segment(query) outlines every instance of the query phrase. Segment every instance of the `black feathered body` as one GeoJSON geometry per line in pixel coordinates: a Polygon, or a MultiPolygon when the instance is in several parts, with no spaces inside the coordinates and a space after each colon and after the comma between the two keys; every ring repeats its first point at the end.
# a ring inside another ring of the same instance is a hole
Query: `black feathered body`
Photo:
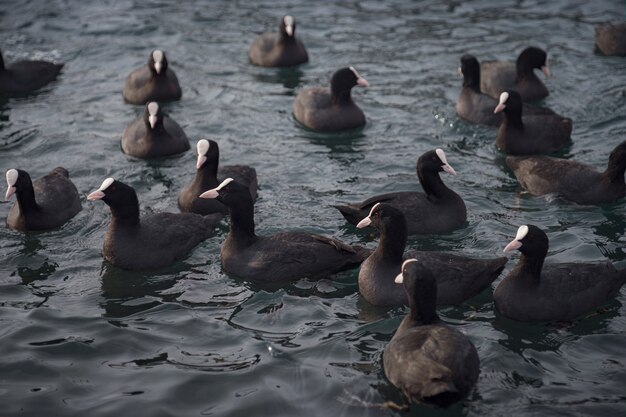
{"type": "Polygon", "coordinates": [[[407,228],[409,235],[420,234],[447,233],[463,225],[467,218],[467,212],[465,204],[462,198],[452,190],[448,190],[438,198],[419,192],[393,192],[372,197],[358,204],[340,205],[335,207],[339,210],[349,223],[356,225],[359,221],[368,215],[371,209],[376,203],[385,202],[403,212],[407,222],[407,228]]]}
{"type": "Polygon", "coordinates": [[[253,200],[257,199],[257,177],[255,168],[245,165],[225,165],[218,168],[217,176],[213,177],[208,170],[202,168],[197,171],[193,181],[182,189],[178,198],[178,204],[181,211],[203,214],[221,213],[223,215],[228,214],[228,207],[216,199],[207,199],[199,198],[199,195],[208,190],[217,187],[225,178],[231,178],[247,187],[253,200]]]}
{"type": "Polygon", "coordinates": [[[58,228],[77,214],[82,208],[80,198],[76,186],[70,181],[68,171],[61,167],[57,167],[48,174],[23,187],[18,186],[16,192],[16,202],[9,211],[6,222],[10,228],[18,230],[44,230],[58,228]]]}
{"type": "Polygon", "coordinates": [[[31,93],[39,89],[57,78],[64,64],[57,64],[45,61],[37,60],[20,60],[9,65],[5,68],[0,66],[0,96],[17,96],[31,93]]]}
{"type": "Polygon", "coordinates": [[[256,38],[248,51],[248,55],[250,62],[256,65],[267,67],[287,67],[299,65],[308,62],[308,53],[302,42],[298,38],[281,39],[280,33],[263,33],[256,38]]]}
{"type": "Polygon", "coordinates": [[[502,257],[490,259],[476,259],[447,253],[427,251],[407,251],[400,262],[385,259],[381,251],[377,250],[364,261],[359,272],[359,291],[364,298],[372,304],[382,306],[399,306],[407,304],[407,294],[403,287],[394,283],[394,279],[400,272],[402,261],[406,259],[416,258],[418,262],[431,271],[437,283],[437,305],[457,305],[478,294],[488,287],[500,275],[507,261],[507,257],[502,257]]]}
{"type": "Polygon", "coordinates": [[[525,263],[521,259],[518,264],[499,284],[494,293],[495,306],[502,315],[516,320],[528,322],[541,321],[568,321],[590,312],[615,296],[626,281],[626,270],[618,270],[608,261],[596,263],[570,263],[548,264],[544,265],[539,278],[525,269],[525,263]]]}
{"type": "Polygon", "coordinates": [[[465,396],[478,380],[480,361],[475,347],[461,332],[439,321],[432,324],[415,326],[408,315],[403,321],[391,340],[385,348],[383,354],[383,365],[385,374],[391,383],[400,389],[411,402],[428,402],[444,406],[465,396]]]}
{"type": "Polygon", "coordinates": [[[244,279],[264,282],[297,280],[304,277],[313,279],[325,277],[338,272],[357,267],[371,252],[365,248],[349,246],[334,238],[321,235],[301,232],[284,232],[266,236],[256,236],[252,239],[239,239],[231,232],[223,244],[221,250],[221,256],[222,266],[225,272],[244,279]]]}
{"type": "Polygon", "coordinates": [[[293,104],[293,113],[296,119],[305,126],[313,130],[324,132],[332,132],[357,128],[363,126],[366,121],[363,111],[351,100],[347,102],[334,102],[331,97],[331,93],[329,88],[319,87],[304,88],[299,92],[293,104]]]}
{"type": "Polygon", "coordinates": [[[570,137],[572,130],[572,120],[558,115],[522,115],[522,120],[523,126],[519,126],[510,122],[505,116],[498,131],[496,142],[496,146],[505,153],[511,155],[545,154],[557,151],[563,147],[570,141],[570,137]]]}
{"type": "Polygon", "coordinates": [[[178,100],[182,97],[182,92],[176,75],[174,71],[168,68],[162,74],[154,74],[146,64],[130,73],[126,79],[123,91],[123,97],[126,102],[133,104],[145,104],[152,101],[159,102],[165,102],[178,100]]]}
{"type": "Polygon", "coordinates": [[[124,131],[121,141],[121,148],[124,153],[140,158],[152,158],[168,156],[178,154],[186,151],[190,149],[189,141],[184,131],[174,120],[167,116],[163,117],[163,122],[151,129],[142,116],[133,121],[124,131]]]}
{"type": "Polygon", "coordinates": [[[201,242],[212,235],[215,227],[219,219],[212,216],[206,216],[190,213],[158,213],[142,216],[138,224],[127,224],[119,221],[114,217],[106,233],[103,248],[103,255],[106,260],[123,269],[132,270],[150,270],[164,267],[187,256],[190,251],[201,242]]]}
{"type": "Polygon", "coordinates": [[[543,82],[531,71],[519,80],[515,62],[490,61],[480,63],[481,75],[481,82],[480,87],[482,92],[495,98],[499,98],[500,94],[504,91],[511,90],[515,90],[519,92],[524,102],[541,100],[550,94],[543,82]]]}
{"type": "Polygon", "coordinates": [[[543,156],[525,157],[515,157],[509,156],[506,161],[508,166],[512,169],[521,186],[533,195],[556,194],[563,198],[579,204],[599,204],[613,202],[624,197],[626,193],[623,174],[613,181],[610,176],[600,172],[588,165],[579,162],[543,156]]]}

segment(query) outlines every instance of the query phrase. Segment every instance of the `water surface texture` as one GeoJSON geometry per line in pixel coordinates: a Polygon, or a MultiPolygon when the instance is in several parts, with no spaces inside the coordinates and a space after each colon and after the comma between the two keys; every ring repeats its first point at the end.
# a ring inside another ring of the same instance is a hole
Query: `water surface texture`
{"type": "MultiPolygon", "coordinates": [[[[458,176],[444,175],[444,181],[466,199],[468,225],[450,234],[411,239],[408,247],[444,250],[480,257],[498,257],[521,223],[534,223],[546,230],[551,240],[549,261],[613,261],[625,268],[625,201],[603,206],[576,206],[555,198],[523,195],[494,145],[496,129],[468,125],[457,118],[453,107],[462,82],[457,73],[461,55],[473,52],[480,60],[514,59],[525,46],[536,45],[548,50],[553,77],[545,82],[552,94],[542,103],[575,120],[571,146],[559,154],[604,168],[610,150],[626,138],[626,58],[594,55],[594,27],[597,22],[625,18],[624,1],[298,1],[118,1],[0,1],[0,46],[8,63],[21,58],[43,58],[66,63],[61,78],[34,96],[0,101],[0,169],[23,168],[37,178],[60,164],[68,169],[83,198],[83,211],[59,230],[26,234],[0,228],[0,415],[5,416],[100,416],[123,415],[168,416],[390,416],[407,414],[381,406],[386,401],[402,402],[401,394],[384,379],[380,356],[406,309],[378,310],[359,299],[356,270],[323,279],[265,288],[226,276],[219,267],[219,248],[228,230],[225,222],[217,235],[198,246],[186,260],[154,273],[128,273],[103,262],[100,249],[111,214],[103,202],[88,203],[84,197],[110,176],[136,187],[143,212],[175,211],[178,192],[195,174],[195,142],[202,137],[218,140],[223,164],[244,163],[257,168],[260,189],[256,209],[257,231],[302,230],[326,233],[350,242],[376,247],[375,235],[349,226],[331,204],[359,200],[384,191],[420,189],[414,171],[418,155],[441,146],[458,176]],[[144,108],[123,103],[121,92],[126,74],[146,62],[151,49],[164,48],[183,88],[183,100],[163,106],[192,139],[192,150],[178,157],[146,162],[122,154],[118,145],[123,130],[144,108]],[[301,129],[291,115],[292,100],[300,87],[327,84],[334,69],[353,64],[372,86],[353,93],[369,120],[364,130],[340,135],[320,135],[301,129]],[[288,12],[297,18],[297,34],[308,48],[311,62],[291,71],[254,67],[247,63],[247,49],[258,32],[277,29],[279,17],[288,12]]],[[[575,323],[521,324],[497,316],[490,289],[459,307],[439,310],[443,319],[468,335],[479,351],[482,369],[475,392],[465,401],[445,410],[413,405],[409,415],[526,416],[618,416],[626,413],[626,289],[617,298],[575,323]]],[[[0,218],[5,218],[13,201],[0,203],[0,218]]],[[[504,273],[512,268],[520,255],[515,252],[504,273]]]]}

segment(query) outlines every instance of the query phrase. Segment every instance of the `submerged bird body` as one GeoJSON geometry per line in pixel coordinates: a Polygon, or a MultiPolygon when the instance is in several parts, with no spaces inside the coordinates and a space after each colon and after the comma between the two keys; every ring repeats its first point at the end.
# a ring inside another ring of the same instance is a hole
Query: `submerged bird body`
{"type": "Polygon", "coordinates": [[[481,63],[480,68],[481,73],[480,80],[480,87],[483,92],[495,98],[499,97],[503,91],[514,90],[518,91],[523,101],[536,101],[546,97],[550,94],[544,84],[534,73],[534,69],[541,69],[548,78],[549,70],[547,64],[547,55],[545,51],[535,47],[530,47],[523,50],[515,63],[511,62],[495,61],[485,62],[481,63]]]}
{"type": "Polygon", "coordinates": [[[103,247],[103,257],[114,265],[127,270],[149,270],[161,268],[183,258],[202,241],[212,235],[220,217],[204,216],[192,213],[159,213],[140,216],[138,200],[134,188],[110,178],[103,182],[102,186],[88,196],[88,201],[102,200],[111,208],[112,218],[105,236],[103,247]]]}
{"type": "Polygon", "coordinates": [[[360,294],[371,304],[382,306],[397,306],[407,304],[407,297],[405,289],[395,284],[394,279],[400,271],[402,263],[406,258],[413,258],[432,273],[437,283],[437,305],[457,305],[476,295],[486,288],[499,276],[507,261],[506,257],[480,260],[447,253],[426,251],[405,251],[407,236],[405,219],[401,211],[388,204],[380,203],[373,207],[369,215],[360,222],[357,227],[361,228],[371,224],[380,232],[380,241],[374,252],[362,263],[358,278],[360,294]]]}
{"type": "Polygon", "coordinates": [[[598,172],[595,168],[579,162],[543,156],[527,157],[507,157],[506,163],[513,171],[522,187],[534,195],[541,195],[554,193],[563,198],[579,204],[600,204],[613,202],[624,197],[626,193],[626,185],[624,179],[624,174],[626,170],[626,141],[620,144],[611,152],[607,168],[604,172],[598,172]]]}
{"type": "Polygon", "coordinates": [[[58,228],[77,214],[82,208],[79,195],[75,185],[70,181],[68,171],[61,167],[57,167],[48,174],[33,182],[26,171],[12,169],[7,171],[7,179],[8,187],[6,195],[7,200],[14,192],[18,201],[11,207],[6,220],[8,226],[12,229],[25,231],[30,230],[44,230],[58,228]]]}
{"type": "Polygon", "coordinates": [[[216,141],[203,139],[197,142],[198,159],[196,165],[196,174],[193,181],[181,190],[178,199],[179,208],[184,212],[190,212],[202,214],[220,213],[228,214],[228,207],[223,204],[216,199],[207,199],[198,197],[204,192],[216,187],[225,179],[230,177],[239,183],[247,186],[253,200],[257,199],[257,179],[256,170],[252,167],[244,165],[219,166],[219,147],[216,141]]]}
{"type": "Polygon", "coordinates": [[[519,227],[516,238],[506,246],[505,251],[519,249],[522,255],[517,265],[499,284],[494,292],[494,299],[496,307],[501,314],[512,319],[529,322],[538,321],[569,321],[598,307],[615,296],[626,281],[626,269],[618,270],[609,262],[587,263],[561,263],[544,265],[549,243],[546,234],[534,225],[519,227]]]}
{"type": "Polygon", "coordinates": [[[370,84],[358,74],[354,67],[340,69],[332,76],[330,88],[313,87],[302,89],[295,98],[293,105],[293,115],[303,125],[313,130],[323,132],[333,132],[362,127],[366,121],[364,113],[353,101],[351,97],[351,90],[353,86],[358,85],[366,87],[370,84]]]}
{"type": "Polygon", "coordinates": [[[5,64],[0,50],[0,96],[17,96],[31,93],[37,90],[56,79],[64,65],[40,60],[23,60],[17,61],[9,65],[5,64]]]}
{"type": "Polygon", "coordinates": [[[144,115],[131,123],[125,130],[122,136],[121,143],[121,148],[124,153],[140,158],[152,158],[169,156],[181,153],[187,151],[190,147],[188,139],[183,129],[171,118],[162,114],[160,106],[155,102],[147,103],[144,115]]]}
{"type": "Polygon", "coordinates": [[[614,22],[610,23],[606,23],[598,25],[595,32],[595,39],[596,47],[605,55],[613,55],[626,56],[626,22],[614,22]]]}
{"type": "Polygon", "coordinates": [[[374,205],[383,202],[393,206],[400,210],[405,216],[409,235],[418,234],[447,233],[463,225],[467,218],[467,211],[464,201],[458,194],[447,187],[439,176],[439,172],[443,171],[454,174],[456,173],[447,162],[445,154],[440,148],[423,154],[417,161],[417,175],[424,192],[393,192],[372,197],[360,203],[335,206],[349,223],[356,225],[360,220],[367,216],[374,205]]]}
{"type": "Polygon", "coordinates": [[[296,23],[292,16],[284,16],[281,20],[279,33],[264,33],[257,37],[249,49],[248,54],[250,62],[256,65],[268,67],[288,67],[297,65],[308,62],[308,54],[306,49],[301,41],[295,37],[295,31],[296,23]]]}
{"type": "Polygon", "coordinates": [[[145,104],[152,101],[157,102],[164,102],[178,100],[182,97],[182,92],[175,72],[170,68],[164,52],[160,50],[154,50],[150,55],[148,64],[137,69],[130,73],[126,79],[123,91],[123,96],[126,102],[133,104],[145,104]]]}
{"type": "Polygon", "coordinates": [[[409,299],[410,312],[404,319],[383,352],[383,366],[386,377],[395,386],[412,402],[424,402],[444,406],[448,406],[466,396],[475,384],[480,372],[480,360],[475,347],[467,337],[457,330],[441,321],[436,313],[434,301],[437,297],[437,282],[429,270],[413,260],[409,260],[402,264],[402,271],[395,281],[404,283],[405,297],[409,299]]]}
{"type": "Polygon", "coordinates": [[[244,279],[262,282],[285,281],[307,278],[321,278],[340,271],[356,267],[369,255],[369,251],[361,247],[348,245],[334,238],[311,233],[299,232],[284,232],[267,236],[256,236],[254,228],[253,202],[247,188],[229,178],[224,181],[216,188],[202,193],[202,198],[217,198],[230,208],[230,230],[220,252],[223,270],[227,273],[244,279]]]}

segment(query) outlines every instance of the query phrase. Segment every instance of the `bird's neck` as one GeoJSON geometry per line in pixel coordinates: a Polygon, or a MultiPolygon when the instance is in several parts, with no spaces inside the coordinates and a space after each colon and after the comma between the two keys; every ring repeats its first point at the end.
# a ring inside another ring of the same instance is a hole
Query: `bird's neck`
{"type": "Polygon", "coordinates": [[[439,173],[437,172],[422,170],[418,170],[418,178],[423,189],[425,194],[427,195],[429,199],[433,198],[438,199],[446,196],[453,192],[447,187],[441,179],[439,173]]]}
{"type": "Polygon", "coordinates": [[[340,88],[331,86],[331,99],[334,104],[348,104],[352,103],[351,94],[351,88],[344,88],[346,87],[340,88]]]}
{"type": "Polygon", "coordinates": [[[375,255],[384,261],[395,264],[401,264],[407,240],[407,233],[406,222],[403,227],[399,226],[395,227],[386,227],[381,230],[380,240],[378,246],[375,250],[375,255]]]}
{"type": "Polygon", "coordinates": [[[480,84],[480,75],[478,74],[469,74],[471,75],[464,76],[463,87],[466,87],[478,93],[481,93],[480,84]]]}
{"type": "Polygon", "coordinates": [[[614,164],[609,163],[608,167],[603,174],[604,177],[608,179],[611,183],[620,185],[625,186],[626,184],[624,179],[624,175],[626,170],[623,166],[621,167],[614,164]]]}
{"type": "Polygon", "coordinates": [[[510,126],[519,130],[523,130],[524,129],[524,125],[522,121],[521,112],[519,113],[505,113],[505,118],[504,116],[503,124],[506,126],[510,126]]]}
{"type": "Polygon", "coordinates": [[[243,240],[250,243],[256,239],[254,219],[254,206],[251,199],[245,202],[247,203],[229,207],[230,219],[230,234],[238,240],[243,240]]]}
{"type": "Polygon", "coordinates": [[[135,197],[134,204],[130,204],[121,206],[109,206],[112,214],[112,226],[138,226],[140,223],[139,204],[135,197]]]}
{"type": "Polygon", "coordinates": [[[217,163],[213,163],[206,161],[196,172],[194,183],[199,189],[205,191],[214,188],[216,188],[219,184],[217,177],[218,167],[217,163]]]}
{"type": "Polygon", "coordinates": [[[543,265],[545,259],[545,255],[541,256],[529,256],[522,254],[522,255],[518,264],[521,272],[523,272],[523,275],[531,277],[531,280],[528,282],[534,284],[539,283],[541,277],[541,273],[543,265]]]}
{"type": "Polygon", "coordinates": [[[40,210],[40,206],[37,204],[32,183],[27,184],[27,186],[23,186],[18,190],[16,190],[16,199],[21,213],[31,213],[36,212],[40,210]]]}
{"type": "Polygon", "coordinates": [[[412,324],[417,325],[425,325],[434,323],[440,320],[436,312],[436,297],[420,297],[420,301],[416,303],[416,300],[409,298],[410,316],[412,324]]]}

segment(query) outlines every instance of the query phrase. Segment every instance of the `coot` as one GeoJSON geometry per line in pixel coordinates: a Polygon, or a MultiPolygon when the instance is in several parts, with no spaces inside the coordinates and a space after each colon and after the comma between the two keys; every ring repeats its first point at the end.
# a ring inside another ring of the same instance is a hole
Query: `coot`
{"type": "Polygon", "coordinates": [[[495,306],[502,315],[512,319],[526,322],[549,321],[569,321],[598,307],[615,296],[626,281],[626,269],[617,270],[610,261],[591,263],[555,263],[543,265],[547,254],[549,243],[547,235],[535,225],[524,225],[519,227],[516,237],[503,249],[506,252],[518,249],[522,254],[517,266],[499,283],[494,293],[495,306]]]}
{"type": "Polygon", "coordinates": [[[404,258],[416,258],[419,263],[430,270],[437,282],[438,289],[436,301],[438,305],[450,305],[458,304],[476,295],[489,286],[499,276],[507,261],[506,257],[481,260],[441,252],[421,251],[411,250],[405,253],[407,237],[405,218],[401,211],[386,203],[375,203],[369,214],[356,227],[361,228],[371,225],[380,232],[380,240],[377,248],[361,265],[358,278],[360,294],[371,304],[382,306],[396,306],[406,304],[407,298],[404,289],[392,283],[399,271],[404,258]]]}
{"type": "Polygon", "coordinates": [[[257,177],[255,168],[245,165],[221,165],[218,170],[219,158],[219,148],[217,142],[212,140],[200,139],[197,144],[197,152],[198,156],[196,166],[196,174],[192,182],[185,187],[180,193],[178,199],[179,208],[184,212],[192,212],[202,214],[220,213],[224,214],[228,214],[228,207],[223,204],[216,199],[210,199],[200,198],[199,195],[205,191],[216,187],[226,178],[230,177],[234,179],[239,183],[247,186],[253,200],[256,200],[257,194],[257,177]]]}
{"type": "Polygon", "coordinates": [[[201,194],[200,198],[216,198],[229,207],[230,219],[230,231],[221,248],[221,256],[222,268],[226,273],[248,280],[263,282],[271,282],[295,280],[302,278],[321,278],[340,271],[357,267],[371,252],[363,247],[348,245],[334,238],[308,232],[284,232],[271,235],[259,236],[255,234],[254,214],[253,202],[247,187],[236,182],[231,178],[227,178],[217,187],[201,194]]]}
{"type": "Polygon", "coordinates": [[[64,64],[58,64],[46,61],[38,60],[19,60],[9,65],[5,65],[1,50],[0,53],[0,96],[7,96],[7,97],[24,95],[34,92],[57,78],[64,64]]]}
{"type": "Polygon", "coordinates": [[[121,139],[121,148],[124,153],[140,158],[148,158],[163,157],[178,154],[186,151],[191,148],[188,139],[183,129],[172,119],[162,113],[161,108],[157,102],[149,102],[146,105],[144,114],[131,123],[125,130],[121,139]]]}
{"type": "Polygon", "coordinates": [[[399,284],[404,284],[404,290],[409,301],[410,312],[404,319],[383,352],[383,364],[386,377],[395,386],[411,401],[430,403],[440,406],[448,406],[466,396],[477,381],[480,370],[480,361],[476,348],[464,334],[440,320],[436,312],[437,282],[430,270],[413,258],[403,263],[401,272],[394,281],[399,284]]]}
{"type": "MultiPolygon", "coordinates": [[[[464,55],[461,59],[461,66],[459,69],[463,78],[463,85],[459,96],[456,102],[456,113],[463,119],[470,123],[494,126],[500,126],[502,120],[502,116],[493,112],[498,103],[496,99],[482,92],[480,88],[480,65],[477,59],[472,55],[464,55]]],[[[554,114],[554,111],[545,107],[533,106],[523,102],[523,110],[524,114],[554,114]]]]}
{"type": "Polygon", "coordinates": [[[214,229],[221,216],[204,216],[193,213],[157,213],[140,216],[137,195],[133,188],[112,178],[106,178],[100,188],[87,196],[88,201],[102,200],[110,207],[112,218],[105,236],[103,247],[103,257],[112,264],[123,269],[132,270],[150,270],[165,267],[183,258],[198,244],[213,234],[214,229]]]}
{"type": "Polygon", "coordinates": [[[248,52],[249,59],[252,64],[268,67],[285,67],[294,66],[308,62],[308,54],[306,49],[301,41],[295,37],[296,22],[292,16],[287,15],[280,19],[279,33],[264,33],[257,37],[251,46],[248,52]]]}
{"type": "Polygon", "coordinates": [[[19,169],[9,169],[6,174],[6,178],[8,186],[5,197],[7,201],[14,193],[18,201],[10,208],[7,219],[7,224],[11,229],[22,230],[44,230],[57,228],[76,215],[82,208],[77,189],[69,178],[69,173],[65,168],[57,167],[48,174],[32,182],[31,178],[27,172],[19,169]]]}
{"type": "Polygon", "coordinates": [[[496,145],[499,149],[510,155],[518,155],[537,154],[554,152],[562,148],[569,142],[572,129],[572,120],[556,114],[550,115],[531,114],[527,115],[522,115],[522,102],[519,93],[513,90],[502,92],[498,105],[494,108],[494,113],[504,112],[504,117],[497,134],[496,145]]]}
{"type": "Polygon", "coordinates": [[[151,101],[162,102],[180,100],[182,93],[176,74],[169,66],[168,61],[164,52],[158,49],[151,52],[147,65],[145,65],[131,72],[126,79],[123,91],[123,96],[126,102],[133,104],[145,104],[151,101]]]}
{"type": "Polygon", "coordinates": [[[366,123],[364,112],[352,101],[351,90],[354,85],[365,87],[369,85],[367,81],[359,75],[354,67],[338,69],[332,77],[330,88],[316,87],[301,89],[293,103],[293,114],[296,119],[305,126],[313,130],[323,132],[334,132],[361,127],[366,123]]]}
{"type": "Polygon", "coordinates": [[[502,92],[513,89],[519,92],[523,101],[535,101],[547,97],[549,94],[547,88],[539,78],[534,74],[534,69],[541,69],[546,77],[549,77],[550,73],[547,60],[547,53],[542,49],[535,47],[529,47],[521,52],[516,62],[491,61],[481,63],[481,90],[487,94],[495,98],[499,97],[502,92]]]}
{"type": "Polygon", "coordinates": [[[445,185],[439,176],[439,172],[445,172],[456,175],[455,171],[447,162],[446,156],[442,148],[426,152],[417,159],[417,175],[424,192],[395,192],[374,196],[360,203],[334,206],[339,210],[349,223],[356,225],[362,219],[368,215],[371,209],[376,203],[385,202],[401,210],[405,216],[409,235],[416,234],[445,233],[453,230],[463,225],[466,221],[467,216],[465,203],[461,197],[445,185]]]}
{"type": "Polygon", "coordinates": [[[624,141],[611,152],[606,170],[599,172],[593,167],[579,162],[543,156],[536,156],[522,157],[508,156],[506,160],[507,164],[513,171],[521,186],[534,195],[540,195],[554,193],[563,198],[579,204],[600,204],[613,202],[624,197],[625,193],[625,185],[624,174],[626,170],[626,141],[624,141]]]}

